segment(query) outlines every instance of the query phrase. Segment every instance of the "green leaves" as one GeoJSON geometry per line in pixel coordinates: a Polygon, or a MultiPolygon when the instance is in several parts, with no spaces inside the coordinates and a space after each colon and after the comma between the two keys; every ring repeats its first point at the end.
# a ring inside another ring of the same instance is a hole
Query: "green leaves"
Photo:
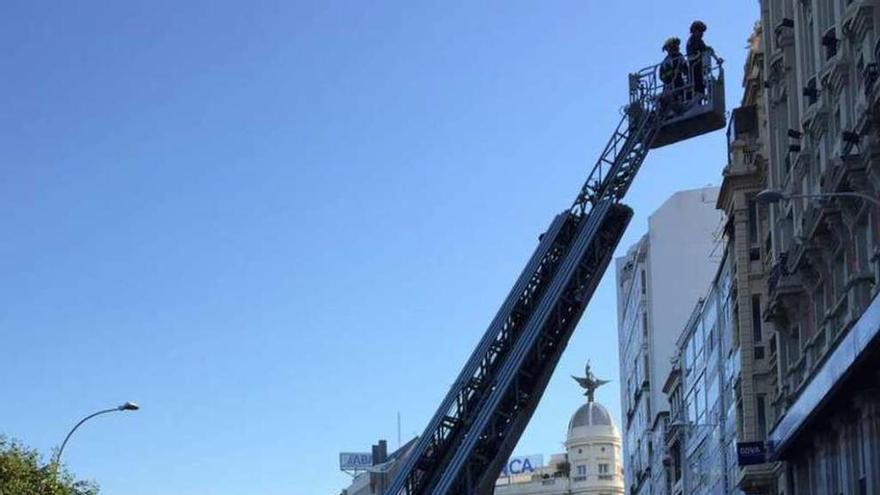
{"type": "Polygon", "coordinates": [[[41,464],[38,452],[4,436],[0,435],[0,495],[97,495],[99,491],[98,486],[94,482],[78,481],[65,469],[52,463],[41,464]]]}

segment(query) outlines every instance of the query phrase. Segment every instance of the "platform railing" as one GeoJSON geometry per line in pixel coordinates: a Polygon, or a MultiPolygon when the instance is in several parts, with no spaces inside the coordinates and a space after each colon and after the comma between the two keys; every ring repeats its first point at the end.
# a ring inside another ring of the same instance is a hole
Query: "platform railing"
{"type": "MultiPolygon", "coordinates": [[[[620,121],[590,173],[572,207],[572,211],[583,216],[599,201],[608,198],[620,200],[628,188],[658,130],[664,125],[683,117],[685,109],[697,107],[711,107],[715,99],[716,81],[723,80],[723,62],[712,54],[706,54],[702,66],[705,90],[699,97],[694,90],[693,78],[689,73],[682,86],[676,87],[663,83],[659,77],[660,63],[646,67],[629,75],[629,104],[625,107],[620,121]],[[672,101],[677,101],[677,109],[672,109],[672,101]],[[677,100],[676,95],[682,95],[677,100]]],[[[687,64],[690,73],[691,64],[687,64]]]]}
{"type": "MultiPolygon", "coordinates": [[[[684,95],[684,101],[692,100],[698,96],[695,90],[695,79],[693,71],[694,60],[685,60],[689,62],[684,74],[684,80],[682,85],[677,87],[664,83],[660,80],[659,73],[662,62],[657,64],[646,67],[637,72],[630,75],[630,104],[639,104],[647,109],[655,108],[666,98],[676,93],[684,95]]],[[[712,52],[702,55],[702,73],[706,91],[702,94],[703,102],[711,102],[713,83],[719,80],[723,80],[723,61],[712,52]]]]}

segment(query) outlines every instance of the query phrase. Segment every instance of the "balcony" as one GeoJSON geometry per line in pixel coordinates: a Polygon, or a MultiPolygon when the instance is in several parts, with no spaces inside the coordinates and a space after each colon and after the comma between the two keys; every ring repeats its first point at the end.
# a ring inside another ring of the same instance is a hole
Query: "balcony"
{"type": "Polygon", "coordinates": [[[797,262],[808,250],[808,246],[804,244],[795,246],[795,257],[791,256],[787,253],[782,253],[772,268],[767,282],[768,292],[768,304],[762,316],[764,321],[775,322],[788,320],[791,312],[797,310],[797,301],[805,290],[803,279],[800,273],[789,269],[789,266],[797,266],[797,262]],[[789,262],[794,258],[794,263],[789,262]]]}
{"type": "Polygon", "coordinates": [[[860,41],[869,33],[873,26],[873,20],[874,0],[851,0],[843,13],[841,25],[843,34],[850,39],[860,41]]]}
{"type": "Polygon", "coordinates": [[[827,129],[829,113],[828,106],[825,98],[820,94],[816,77],[814,77],[809,80],[807,85],[804,89],[806,107],[803,113],[801,122],[802,128],[818,136],[827,129]]]}

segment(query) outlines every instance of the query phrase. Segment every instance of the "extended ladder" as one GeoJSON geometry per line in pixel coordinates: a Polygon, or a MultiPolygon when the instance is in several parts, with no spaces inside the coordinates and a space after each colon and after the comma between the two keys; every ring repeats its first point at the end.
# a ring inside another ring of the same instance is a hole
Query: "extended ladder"
{"type": "Polygon", "coordinates": [[[668,128],[682,139],[716,129],[719,99],[723,116],[723,76],[720,66],[706,64],[708,94],[693,102],[687,110],[670,113],[671,103],[688,89],[683,87],[674,94],[663,89],[656,79],[657,66],[650,67],[630,76],[630,103],[570,209],[557,215],[541,238],[537,248],[421,437],[403,462],[386,495],[490,494],[503,464],[510,455],[536,407],[570,337],[606,269],[632,215],[632,209],[620,203],[656,139],[673,142],[677,136],[661,136],[668,128]],[[715,117],[714,124],[706,124],[708,114],[715,117]],[[689,122],[704,128],[687,129],[689,122]]]}

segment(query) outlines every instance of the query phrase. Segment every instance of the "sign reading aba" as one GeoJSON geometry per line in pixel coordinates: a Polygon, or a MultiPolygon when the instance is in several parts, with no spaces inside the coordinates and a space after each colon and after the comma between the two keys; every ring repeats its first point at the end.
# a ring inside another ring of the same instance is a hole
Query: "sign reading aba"
{"type": "Polygon", "coordinates": [[[504,466],[501,475],[506,477],[508,476],[533,473],[538,469],[543,467],[543,455],[532,455],[530,456],[511,457],[504,466]]]}
{"type": "Polygon", "coordinates": [[[354,453],[348,452],[339,454],[340,464],[340,470],[365,470],[372,466],[372,453],[354,453]]]}

